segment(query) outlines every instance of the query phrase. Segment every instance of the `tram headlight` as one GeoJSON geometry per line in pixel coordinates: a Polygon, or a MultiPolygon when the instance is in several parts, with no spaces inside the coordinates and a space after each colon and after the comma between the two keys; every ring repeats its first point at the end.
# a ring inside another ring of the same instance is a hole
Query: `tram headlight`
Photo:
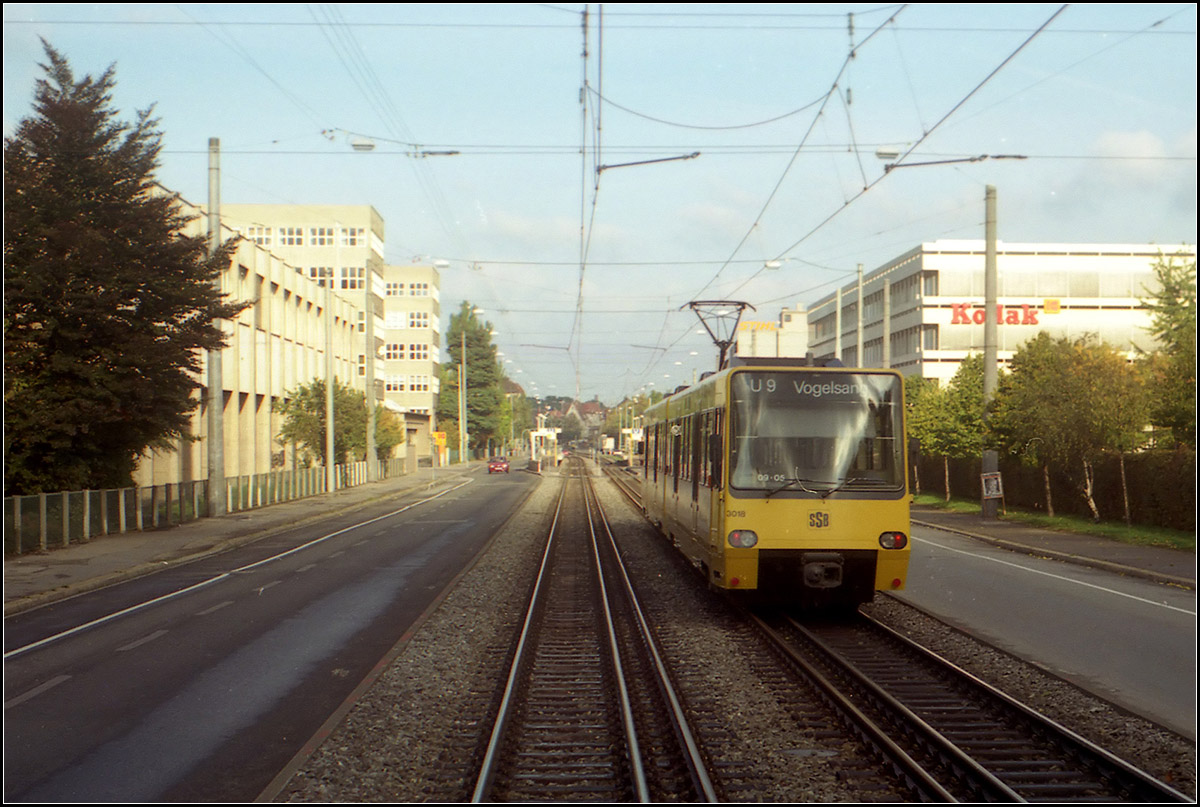
{"type": "Polygon", "coordinates": [[[754,547],[757,543],[758,537],[754,531],[739,529],[730,532],[728,539],[730,546],[738,548],[749,548],[754,547]]]}
{"type": "Polygon", "coordinates": [[[879,543],[882,548],[887,549],[903,549],[908,543],[908,538],[904,533],[896,531],[882,533],[879,538],[879,543]]]}

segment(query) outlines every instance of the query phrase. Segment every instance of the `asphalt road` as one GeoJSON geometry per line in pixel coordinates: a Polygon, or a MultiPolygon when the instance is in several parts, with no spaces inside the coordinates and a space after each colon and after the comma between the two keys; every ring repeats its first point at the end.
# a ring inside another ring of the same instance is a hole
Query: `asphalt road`
{"type": "Polygon", "coordinates": [[[1195,738],[1196,704],[1196,591],[1103,570],[1012,552],[945,532],[914,527],[914,540],[907,589],[897,596],[1018,656],[1030,660],[1089,691],[1186,736],[1195,738]]]}
{"type": "Polygon", "coordinates": [[[254,798],[477,554],[531,490],[538,477],[515,473],[477,476],[461,488],[401,512],[396,510],[427,495],[417,493],[313,524],[208,559],[6,620],[7,652],[53,636],[48,642],[5,659],[5,801],[67,802],[118,801],[244,801],[254,798]],[[89,623],[90,628],[63,635],[63,631],[89,623]]]}

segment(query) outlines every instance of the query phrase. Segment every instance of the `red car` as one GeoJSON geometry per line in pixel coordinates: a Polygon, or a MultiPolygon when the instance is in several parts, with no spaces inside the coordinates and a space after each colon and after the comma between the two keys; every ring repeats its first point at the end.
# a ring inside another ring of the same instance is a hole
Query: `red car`
{"type": "Polygon", "coordinates": [[[510,469],[508,459],[501,457],[494,457],[488,463],[488,473],[499,472],[509,473],[510,469]]]}

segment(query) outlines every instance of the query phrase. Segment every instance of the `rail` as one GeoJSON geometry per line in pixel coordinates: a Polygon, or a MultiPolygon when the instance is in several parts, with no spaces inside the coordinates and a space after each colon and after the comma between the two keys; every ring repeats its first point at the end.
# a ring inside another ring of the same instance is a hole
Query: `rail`
{"type": "Polygon", "coordinates": [[[585,796],[591,800],[660,800],[664,793],[690,792],[695,800],[716,801],[716,795],[646,623],[634,598],[584,463],[573,463],[572,471],[584,469],[582,505],[563,506],[573,473],[565,479],[540,570],[472,797],[474,803],[497,798],[540,801],[585,796]],[[617,571],[604,570],[616,563],[617,571]]]}

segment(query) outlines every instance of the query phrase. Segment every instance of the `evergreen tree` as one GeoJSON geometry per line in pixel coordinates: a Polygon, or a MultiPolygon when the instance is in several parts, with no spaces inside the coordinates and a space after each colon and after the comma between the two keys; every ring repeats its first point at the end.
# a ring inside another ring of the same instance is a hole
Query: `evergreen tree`
{"type": "Polygon", "coordinates": [[[115,80],[112,66],[101,77],[76,80],[66,59],[44,42],[48,63],[36,86],[33,115],[21,121],[4,146],[5,200],[4,292],[6,493],[129,486],[138,457],[151,448],[167,448],[186,433],[203,350],[222,347],[223,339],[213,320],[235,316],[242,306],[225,302],[213,283],[228,262],[232,244],[210,258],[204,238],[180,235],[187,221],[174,200],[153,183],[161,140],[151,108],[138,112],[133,123],[120,122],[110,103],[115,80]]]}
{"type": "MultiPolygon", "coordinates": [[[[501,425],[507,426],[503,418],[504,398],[501,389],[502,374],[497,359],[496,347],[491,340],[491,325],[478,319],[473,304],[463,301],[459,313],[452,315],[446,335],[447,352],[451,361],[443,366],[442,381],[437,407],[438,421],[450,437],[451,432],[457,434],[459,385],[457,368],[462,364],[464,344],[466,349],[467,413],[468,448],[473,450],[486,449],[491,439],[509,436],[500,432],[501,425]]],[[[457,448],[457,440],[450,443],[457,448]]]]}

